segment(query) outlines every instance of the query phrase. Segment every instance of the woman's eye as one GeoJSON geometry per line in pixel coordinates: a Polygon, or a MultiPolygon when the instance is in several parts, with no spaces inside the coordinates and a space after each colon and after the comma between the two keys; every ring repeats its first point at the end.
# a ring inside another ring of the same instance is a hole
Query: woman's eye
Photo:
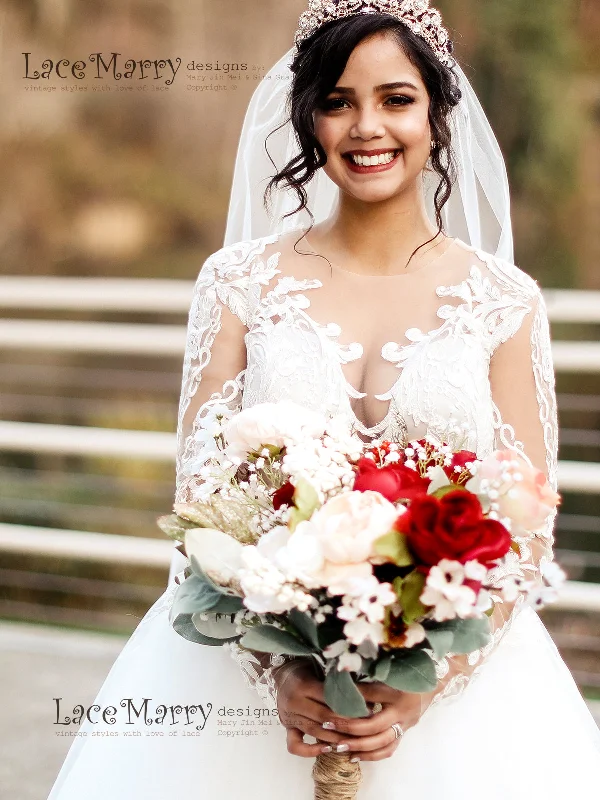
{"type": "Polygon", "coordinates": [[[396,95],[388,98],[385,102],[391,102],[392,105],[406,105],[410,104],[414,102],[414,98],[408,96],[402,95],[396,95]]]}
{"type": "Polygon", "coordinates": [[[322,106],[323,110],[338,110],[344,106],[340,105],[346,102],[343,98],[331,98],[333,99],[328,99],[324,101],[322,106]]]}

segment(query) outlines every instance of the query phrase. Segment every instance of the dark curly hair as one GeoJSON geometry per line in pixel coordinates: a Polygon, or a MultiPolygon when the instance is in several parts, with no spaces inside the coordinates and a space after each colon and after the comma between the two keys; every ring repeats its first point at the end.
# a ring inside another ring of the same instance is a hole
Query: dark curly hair
{"type": "MultiPolygon", "coordinates": [[[[418,69],[430,97],[429,120],[433,139],[436,144],[431,153],[431,166],[440,178],[434,197],[437,232],[434,237],[421,245],[412,254],[439,235],[443,228],[441,210],[449,198],[456,173],[454,157],[451,146],[451,135],[447,117],[461,99],[457,76],[453,69],[443,64],[426,41],[414,33],[398,19],[390,14],[358,14],[328,22],[320,27],[310,36],[301,42],[290,68],[294,76],[287,99],[288,120],[272,132],[269,136],[291,121],[301,153],[292,159],[270,179],[264,194],[265,209],[269,208],[273,189],[281,185],[294,189],[300,202],[294,210],[285,214],[283,218],[306,209],[314,226],[314,217],[307,205],[307,194],[304,187],[327,161],[325,152],[315,135],[313,113],[323,102],[333,89],[344,70],[351,53],[362,40],[376,33],[390,32],[413,65],[418,69]]],[[[267,137],[265,148],[268,154],[267,137]]]]}

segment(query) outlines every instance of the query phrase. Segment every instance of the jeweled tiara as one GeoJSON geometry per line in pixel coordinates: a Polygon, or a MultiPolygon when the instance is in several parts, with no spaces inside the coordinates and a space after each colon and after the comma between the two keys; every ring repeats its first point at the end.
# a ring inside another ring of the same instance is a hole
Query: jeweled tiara
{"type": "Polygon", "coordinates": [[[356,14],[367,13],[385,13],[396,17],[412,31],[426,41],[434,51],[442,63],[451,66],[456,62],[452,56],[453,46],[447,31],[443,26],[440,12],[434,8],[430,8],[429,0],[310,0],[307,10],[300,16],[294,40],[296,47],[320,27],[327,22],[356,14]]]}

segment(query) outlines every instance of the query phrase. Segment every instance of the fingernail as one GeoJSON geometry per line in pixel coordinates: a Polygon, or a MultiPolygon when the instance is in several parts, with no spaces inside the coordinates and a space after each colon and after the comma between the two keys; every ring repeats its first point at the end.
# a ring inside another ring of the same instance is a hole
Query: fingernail
{"type": "Polygon", "coordinates": [[[335,723],[331,721],[326,721],[321,724],[324,729],[333,730],[335,729],[335,723]]]}
{"type": "Polygon", "coordinates": [[[349,750],[350,746],[345,743],[341,743],[343,744],[338,744],[336,747],[336,752],[345,752],[349,750]]]}
{"type": "Polygon", "coordinates": [[[356,756],[354,758],[353,756],[350,760],[351,763],[355,763],[359,761],[360,761],[360,757],[356,756]]]}
{"type": "Polygon", "coordinates": [[[322,753],[328,753],[332,752],[332,746],[330,745],[326,745],[328,746],[324,746],[321,750],[322,753]]]}

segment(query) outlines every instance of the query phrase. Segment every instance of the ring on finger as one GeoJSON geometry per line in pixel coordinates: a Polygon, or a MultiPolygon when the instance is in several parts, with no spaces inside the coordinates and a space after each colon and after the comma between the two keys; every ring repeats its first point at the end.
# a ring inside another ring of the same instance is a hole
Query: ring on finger
{"type": "Polygon", "coordinates": [[[395,739],[399,739],[400,738],[404,735],[404,731],[400,725],[400,724],[396,722],[396,723],[392,724],[391,729],[394,731],[395,739]]]}

